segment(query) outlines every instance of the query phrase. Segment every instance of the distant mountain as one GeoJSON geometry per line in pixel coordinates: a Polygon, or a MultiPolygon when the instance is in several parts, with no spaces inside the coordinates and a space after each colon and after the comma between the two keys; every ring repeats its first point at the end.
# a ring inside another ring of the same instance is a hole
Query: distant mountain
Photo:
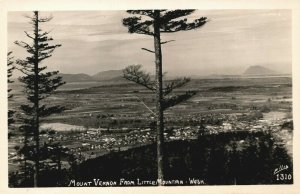
{"type": "Polygon", "coordinates": [[[262,66],[258,66],[258,65],[256,66],[252,66],[248,67],[244,73],[242,74],[245,75],[271,75],[278,74],[278,73],[268,68],[262,66]]]}
{"type": "Polygon", "coordinates": [[[123,77],[123,73],[122,70],[110,70],[106,71],[103,71],[96,74],[92,76],[93,79],[98,81],[109,80],[113,80],[117,79],[118,81],[118,79],[123,77]]]}
{"type": "Polygon", "coordinates": [[[61,76],[65,82],[82,82],[101,81],[105,81],[110,80],[108,81],[119,80],[123,80],[123,75],[122,70],[108,70],[110,71],[106,71],[100,72],[92,76],[83,73],[77,74],[70,74],[60,73],[59,76],[61,76]]]}
{"type": "Polygon", "coordinates": [[[80,73],[82,74],[68,74],[60,73],[59,76],[60,76],[64,79],[62,80],[68,83],[69,82],[83,82],[96,81],[93,79],[94,78],[86,74],[80,73]]]}

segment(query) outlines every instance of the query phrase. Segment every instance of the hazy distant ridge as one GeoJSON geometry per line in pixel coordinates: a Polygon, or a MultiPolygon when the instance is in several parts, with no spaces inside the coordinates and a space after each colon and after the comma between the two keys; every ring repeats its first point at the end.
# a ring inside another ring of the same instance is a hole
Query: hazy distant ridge
{"type": "MultiPolygon", "coordinates": [[[[62,76],[64,81],[69,82],[80,82],[101,81],[125,81],[123,77],[123,73],[122,70],[110,70],[106,71],[102,71],[95,74],[91,76],[91,75],[86,74],[82,73],[78,74],[69,74],[61,73],[60,76],[62,76]]],[[[249,66],[242,75],[221,75],[215,74],[207,76],[202,76],[196,75],[190,76],[195,79],[196,79],[200,77],[213,77],[218,78],[223,77],[221,78],[228,77],[251,76],[258,75],[262,76],[269,75],[278,75],[279,73],[273,70],[266,67],[257,65],[258,66],[249,66]]],[[[169,76],[169,80],[170,79],[174,78],[179,76],[169,76]]]]}
{"type": "Polygon", "coordinates": [[[245,75],[274,75],[279,73],[268,68],[261,66],[256,65],[258,66],[252,66],[248,67],[244,73],[242,74],[245,75]]]}
{"type": "Polygon", "coordinates": [[[94,79],[100,81],[105,80],[109,80],[117,78],[122,77],[123,73],[122,74],[122,70],[110,70],[106,71],[103,71],[96,74],[92,76],[93,78],[94,79]]]}
{"type": "Polygon", "coordinates": [[[84,74],[83,73],[79,74],[68,74],[60,73],[59,76],[61,76],[63,79],[63,81],[68,82],[82,82],[95,81],[90,75],[84,74]]]}
{"type": "Polygon", "coordinates": [[[77,74],[68,74],[62,73],[58,74],[63,78],[63,81],[68,82],[82,82],[97,81],[116,80],[117,80],[121,79],[123,75],[122,70],[110,70],[108,71],[103,71],[96,74],[92,76],[83,73],[77,74]]]}

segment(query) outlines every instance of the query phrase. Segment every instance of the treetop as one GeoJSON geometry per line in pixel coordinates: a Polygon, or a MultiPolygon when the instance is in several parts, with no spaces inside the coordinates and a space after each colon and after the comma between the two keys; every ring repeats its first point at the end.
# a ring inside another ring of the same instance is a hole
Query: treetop
{"type": "Polygon", "coordinates": [[[204,25],[207,21],[207,17],[201,17],[191,22],[188,22],[187,17],[185,17],[195,12],[195,9],[187,9],[185,10],[127,10],[127,13],[135,15],[135,16],[128,17],[123,19],[123,25],[127,27],[129,33],[144,34],[154,36],[153,28],[154,22],[158,23],[160,27],[160,33],[171,33],[180,31],[184,31],[196,29],[204,25]]]}

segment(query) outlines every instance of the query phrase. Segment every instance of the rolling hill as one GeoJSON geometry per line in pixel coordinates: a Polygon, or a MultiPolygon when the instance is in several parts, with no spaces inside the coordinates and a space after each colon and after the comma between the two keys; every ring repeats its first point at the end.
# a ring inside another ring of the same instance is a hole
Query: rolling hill
{"type": "Polygon", "coordinates": [[[63,81],[68,82],[83,82],[96,81],[93,79],[94,78],[86,74],[80,73],[82,74],[68,74],[60,73],[59,76],[61,76],[63,79],[63,81]]]}
{"type": "Polygon", "coordinates": [[[110,70],[106,71],[103,71],[96,74],[92,76],[93,79],[99,81],[109,80],[113,80],[118,79],[123,77],[123,73],[122,70],[110,70]]]}
{"type": "Polygon", "coordinates": [[[246,76],[253,75],[274,75],[278,74],[277,72],[265,67],[257,65],[258,66],[252,66],[248,67],[244,73],[242,74],[246,76]]]}
{"type": "Polygon", "coordinates": [[[96,74],[92,76],[83,73],[75,74],[60,73],[59,76],[61,76],[65,82],[85,82],[100,81],[104,81],[123,80],[123,75],[122,70],[111,70],[107,71],[103,71],[96,74]]]}

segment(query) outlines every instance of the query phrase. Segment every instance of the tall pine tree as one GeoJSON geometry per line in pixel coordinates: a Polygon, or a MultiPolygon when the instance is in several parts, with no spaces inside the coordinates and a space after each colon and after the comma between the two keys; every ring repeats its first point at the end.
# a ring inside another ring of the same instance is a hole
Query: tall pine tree
{"type": "Polygon", "coordinates": [[[53,40],[49,35],[49,32],[43,32],[40,26],[41,23],[49,22],[53,17],[39,17],[39,11],[34,11],[32,17],[29,17],[30,21],[30,24],[32,24],[33,32],[29,33],[25,31],[25,35],[33,42],[27,43],[23,41],[17,41],[14,43],[27,50],[28,56],[27,58],[22,60],[17,60],[16,63],[20,66],[20,70],[24,75],[19,78],[19,81],[24,84],[24,91],[27,97],[28,103],[20,106],[20,108],[24,115],[22,119],[23,124],[20,129],[24,132],[25,138],[24,146],[30,149],[32,147],[35,149],[30,150],[34,159],[34,186],[37,187],[38,183],[40,167],[40,123],[42,118],[49,116],[55,113],[61,113],[65,108],[61,106],[46,106],[43,100],[50,96],[57,88],[64,84],[61,77],[57,75],[58,71],[47,72],[47,66],[41,64],[43,61],[51,56],[55,49],[61,46],[60,44],[56,44],[50,45],[49,42],[53,40]],[[28,145],[28,138],[33,136],[34,142],[33,146],[28,145]]]}
{"type": "Polygon", "coordinates": [[[136,67],[132,66],[127,68],[124,73],[125,78],[145,86],[149,89],[156,91],[156,108],[157,130],[157,156],[158,176],[158,180],[164,180],[163,164],[164,158],[163,160],[164,128],[164,116],[163,111],[168,107],[173,106],[191,97],[196,92],[188,92],[185,94],[179,96],[167,97],[172,91],[174,89],[182,86],[190,80],[185,78],[171,83],[164,88],[163,87],[162,60],[162,52],[161,45],[171,41],[161,41],[161,33],[174,33],[180,31],[186,31],[196,29],[204,25],[207,21],[207,17],[201,17],[189,23],[186,17],[191,14],[196,10],[129,10],[126,12],[135,16],[123,18],[123,25],[127,27],[129,33],[134,33],[152,36],[154,40],[154,51],[143,47],[142,49],[155,54],[155,81],[153,85],[149,78],[150,76],[146,74],[137,66],[136,67]]]}
{"type": "MultiPolygon", "coordinates": [[[[7,68],[8,84],[15,82],[10,79],[15,68],[14,63],[12,55],[11,57],[12,53],[13,52],[8,52],[7,55],[7,68]]],[[[14,124],[14,117],[13,119],[14,111],[12,110],[8,110],[8,123],[9,127],[13,122],[14,124]]],[[[8,99],[12,98],[13,96],[14,95],[10,93],[12,89],[8,88],[8,99]]]]}

